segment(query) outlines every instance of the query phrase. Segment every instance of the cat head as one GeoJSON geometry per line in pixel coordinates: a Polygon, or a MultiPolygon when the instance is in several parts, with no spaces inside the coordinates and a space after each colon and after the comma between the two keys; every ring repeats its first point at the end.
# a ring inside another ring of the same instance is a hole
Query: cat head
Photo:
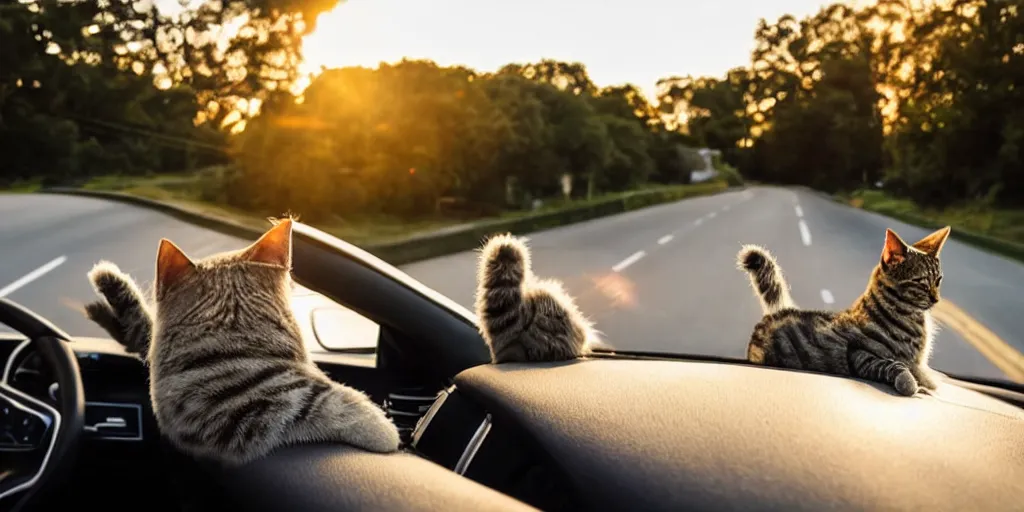
{"type": "Polygon", "coordinates": [[[200,298],[209,295],[228,298],[233,294],[262,295],[279,292],[283,295],[287,294],[291,261],[292,220],[287,218],[278,222],[255,242],[244,249],[213,255],[195,262],[172,242],[162,238],[158,249],[154,295],[157,304],[167,306],[178,304],[184,306],[193,304],[200,298]]]}
{"type": "Polygon", "coordinates": [[[883,248],[879,265],[881,273],[889,284],[896,289],[901,298],[912,305],[924,309],[928,309],[939,301],[941,281],[943,276],[940,264],[940,253],[950,234],[951,228],[947,226],[932,233],[911,245],[906,244],[894,231],[887,229],[885,243],[883,248]]]}

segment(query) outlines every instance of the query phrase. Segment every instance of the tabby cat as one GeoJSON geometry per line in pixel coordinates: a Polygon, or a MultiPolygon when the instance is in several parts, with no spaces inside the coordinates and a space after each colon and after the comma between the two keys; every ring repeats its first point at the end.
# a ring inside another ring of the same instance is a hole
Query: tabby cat
{"type": "MultiPolygon", "coordinates": [[[[400,443],[397,429],[365,394],[332,381],[308,358],[300,331],[290,307],[291,219],[284,219],[246,249],[215,255],[193,262],[172,241],[161,240],[157,257],[152,337],[148,349],[151,398],[160,429],[180,450],[194,456],[207,457],[229,464],[244,463],[261,457],[281,446],[310,442],[342,442],[374,452],[394,452],[400,443]]],[[[125,332],[125,326],[144,325],[145,301],[129,278],[110,263],[101,262],[88,276],[109,306],[100,316],[109,319],[113,311],[118,321],[110,327],[117,332],[125,332]]]]}
{"type": "Polygon", "coordinates": [[[529,249],[519,240],[507,234],[492,237],[483,248],[478,269],[476,307],[480,331],[489,346],[493,362],[541,362],[569,360],[588,355],[591,342],[597,337],[591,323],[577,308],[572,298],[564,290],[560,282],[553,280],[540,280],[532,273],[529,249]]]}
{"type": "Polygon", "coordinates": [[[761,301],[765,315],[755,328],[748,346],[747,358],[752,362],[777,367],[808,370],[861,378],[889,385],[902,395],[911,396],[921,389],[936,390],[935,378],[928,366],[934,334],[933,322],[929,310],[940,300],[939,291],[942,278],[939,255],[950,233],[950,227],[944,227],[909,247],[895,232],[887,229],[880,261],[873,271],[866,290],[848,310],[836,312],[797,309],[791,298],[780,268],[769,252],[757,246],[745,245],[738,255],[739,266],[746,270],[761,301]]]}

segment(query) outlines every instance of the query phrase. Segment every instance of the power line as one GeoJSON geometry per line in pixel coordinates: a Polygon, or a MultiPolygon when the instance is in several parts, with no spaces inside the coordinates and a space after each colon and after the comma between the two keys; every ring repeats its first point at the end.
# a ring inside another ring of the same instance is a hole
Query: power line
{"type": "Polygon", "coordinates": [[[160,142],[166,145],[182,149],[191,148],[205,149],[223,154],[229,154],[228,148],[222,146],[184,137],[172,135],[130,126],[120,123],[68,114],[50,114],[55,117],[72,121],[80,124],[89,125],[127,134],[147,137],[156,142],[160,142]]]}

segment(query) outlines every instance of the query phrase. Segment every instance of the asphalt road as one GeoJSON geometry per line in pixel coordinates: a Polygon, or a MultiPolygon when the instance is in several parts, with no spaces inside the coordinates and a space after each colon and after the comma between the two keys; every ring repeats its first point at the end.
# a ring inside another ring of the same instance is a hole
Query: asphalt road
{"type": "MultiPolygon", "coordinates": [[[[870,270],[878,260],[886,227],[891,227],[910,243],[927,234],[926,230],[841,205],[808,191],[774,188],[755,188],[673,203],[528,235],[537,274],[561,279],[602,333],[605,342],[620,349],[690,353],[742,358],[751,329],[760,316],[760,308],[744,274],[735,268],[735,255],[742,243],[762,244],[776,255],[790,282],[795,300],[801,307],[836,309],[848,306],[864,289],[870,270]]],[[[40,313],[74,335],[103,336],[103,332],[82,317],[77,308],[93,296],[84,275],[99,258],[113,261],[145,284],[152,280],[157,242],[162,237],[169,238],[195,257],[244,246],[245,241],[199,228],[147,209],[89,198],[49,195],[0,195],[0,293],[40,313]]],[[[948,303],[931,366],[950,373],[1021,379],[1005,364],[1024,351],[1024,265],[950,240],[943,252],[943,302],[948,303]]],[[[471,309],[473,301],[476,253],[469,251],[403,266],[409,274],[471,309]]]]}

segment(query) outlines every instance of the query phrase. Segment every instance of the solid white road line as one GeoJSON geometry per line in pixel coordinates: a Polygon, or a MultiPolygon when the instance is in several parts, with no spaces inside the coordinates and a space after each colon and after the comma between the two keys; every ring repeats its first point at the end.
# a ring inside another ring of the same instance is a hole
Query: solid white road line
{"type": "Polygon", "coordinates": [[[4,297],[46,274],[62,264],[67,260],[66,256],[60,256],[36,269],[8,285],[0,290],[0,298],[4,297]]]}
{"type": "Polygon", "coordinates": [[[830,305],[834,303],[834,298],[831,292],[827,289],[821,289],[821,298],[825,304],[830,305]]]}
{"type": "Polygon", "coordinates": [[[796,205],[795,208],[796,215],[801,218],[803,217],[803,212],[802,208],[798,205],[796,205]]]}
{"type": "Polygon", "coordinates": [[[660,245],[664,245],[668,243],[674,238],[673,235],[665,235],[659,239],[657,243],[660,245]]]}
{"type": "Polygon", "coordinates": [[[801,219],[799,222],[799,228],[801,236],[802,241],[805,246],[811,246],[811,235],[805,221],[801,219]]]}
{"type": "Polygon", "coordinates": [[[638,251],[620,262],[611,268],[615,272],[620,272],[634,263],[638,261],[643,258],[647,254],[643,251],[638,251]]]}

